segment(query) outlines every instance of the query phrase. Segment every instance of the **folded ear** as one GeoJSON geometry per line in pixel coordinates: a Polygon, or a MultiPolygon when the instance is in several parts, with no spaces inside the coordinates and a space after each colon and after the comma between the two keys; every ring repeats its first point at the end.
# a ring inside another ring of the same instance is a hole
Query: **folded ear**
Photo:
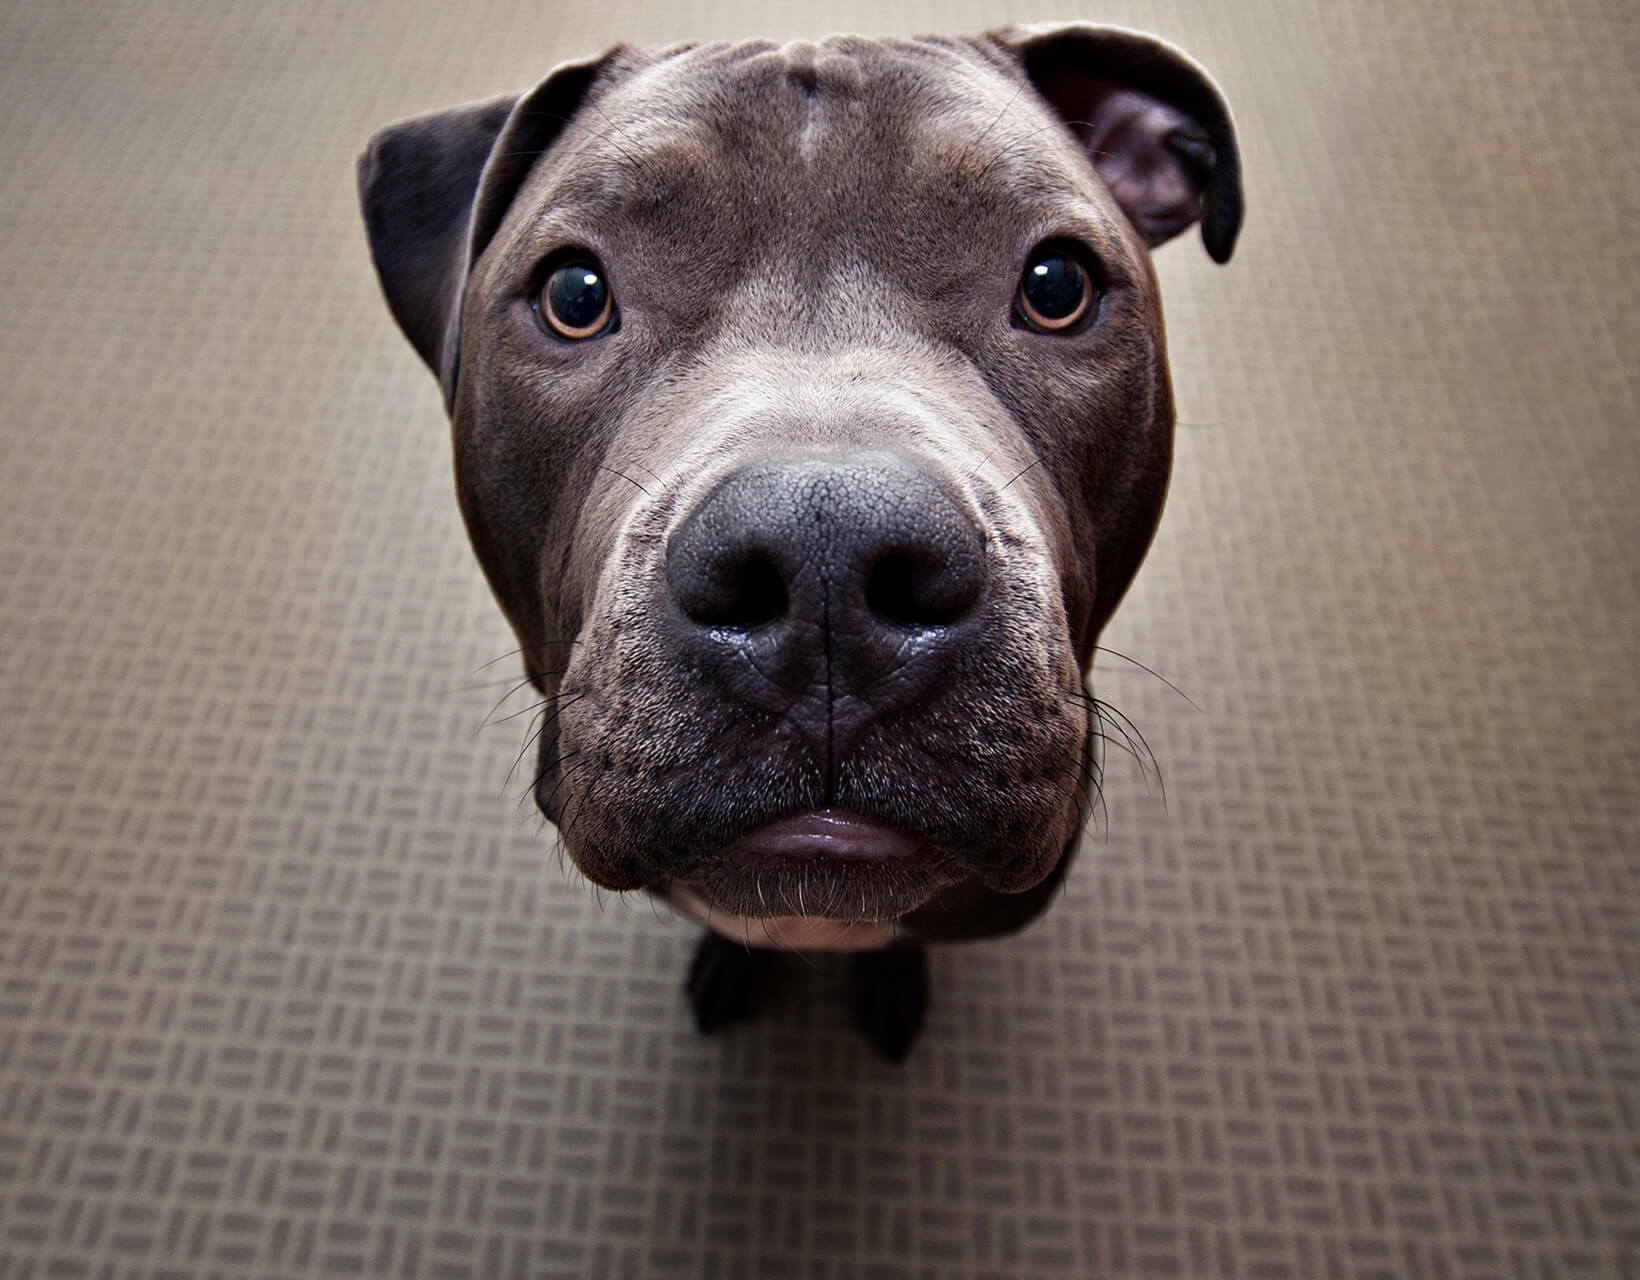
{"type": "Polygon", "coordinates": [[[1216,262],[1229,260],[1243,214],[1239,162],[1230,114],[1212,79],[1187,56],[1156,39],[1123,29],[1077,24],[1006,28],[989,36],[1019,63],[1032,83],[1073,132],[1136,230],[1154,248],[1200,219],[1205,247],[1216,262]]]}
{"type": "Polygon", "coordinates": [[[508,95],[398,121],[377,132],[357,162],[358,191],[372,255],[389,308],[413,347],[440,379],[447,408],[453,406],[459,362],[461,304],[468,274],[492,236],[528,172],[572,114],[612,52],[601,59],[558,66],[527,95],[508,95]]]}

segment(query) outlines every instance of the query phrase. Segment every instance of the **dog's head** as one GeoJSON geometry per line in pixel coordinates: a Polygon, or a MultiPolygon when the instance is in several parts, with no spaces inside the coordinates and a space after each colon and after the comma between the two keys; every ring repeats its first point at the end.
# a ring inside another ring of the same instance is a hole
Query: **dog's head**
{"type": "Polygon", "coordinates": [[[1127,31],[1071,26],[998,32],[980,39],[687,46],[649,55],[625,50],[557,69],[532,91],[397,123],[376,136],[359,167],[370,244],[392,312],[440,380],[453,422],[458,493],[476,551],[521,641],[527,675],[546,700],[536,797],[588,877],[616,890],[683,882],[732,913],[880,920],[901,917],[958,883],[1014,894],[1044,881],[1076,839],[1087,798],[1090,715],[1082,684],[1098,636],[1147,550],[1167,488],[1173,416],[1159,305],[1147,249],[1199,221],[1211,256],[1227,260],[1241,219],[1237,160],[1228,112],[1207,76],[1173,49],[1127,31]]]}

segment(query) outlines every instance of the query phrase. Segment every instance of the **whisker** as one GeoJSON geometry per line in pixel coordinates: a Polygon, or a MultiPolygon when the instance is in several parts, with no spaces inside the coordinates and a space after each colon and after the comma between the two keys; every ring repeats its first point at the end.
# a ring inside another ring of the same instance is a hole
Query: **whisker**
{"type": "MultiPolygon", "coordinates": [[[[475,737],[490,723],[492,718],[513,695],[529,685],[530,681],[527,678],[511,685],[507,692],[501,696],[486,715],[475,731],[475,737]]],[[[532,710],[544,704],[544,699],[531,704],[526,710],[532,710]]],[[[510,714],[507,719],[513,718],[510,714]]]]}
{"type": "MultiPolygon", "coordinates": [[[[561,821],[557,824],[562,842],[567,845],[577,820],[583,812],[587,801],[587,791],[583,790],[580,796],[580,802],[573,813],[566,811],[561,821]]],[[[578,768],[595,762],[590,759],[581,762],[578,768]]],[[[556,786],[553,793],[556,795],[556,786]]],[[[559,785],[562,785],[562,777],[559,785]]]]}
{"type": "MultiPolygon", "coordinates": [[[[452,696],[463,693],[483,691],[510,685],[509,693],[503,697],[503,701],[515,692],[529,683],[528,678],[517,682],[511,676],[499,679],[473,682],[466,684],[453,686],[435,691],[436,697],[452,696]]],[[[563,674],[561,672],[546,672],[547,675],[563,674]]]]}
{"type": "Polygon", "coordinates": [[[1097,723],[1096,735],[1104,744],[1117,746],[1135,761],[1149,792],[1153,775],[1165,810],[1167,803],[1165,781],[1160,763],[1148,741],[1130,717],[1110,703],[1096,697],[1084,689],[1068,694],[1080,701],[1097,723]]]}
{"type": "Polygon", "coordinates": [[[1150,769],[1154,771],[1157,785],[1165,811],[1167,804],[1165,781],[1159,761],[1142,732],[1130,717],[1110,703],[1094,699],[1095,707],[1102,713],[1107,712],[1115,718],[1117,730],[1128,744],[1143,773],[1145,769],[1144,759],[1148,757],[1150,769]],[[1142,748],[1143,759],[1139,750],[1133,747],[1133,737],[1138,739],[1138,748],[1142,748]]]}
{"type": "Polygon", "coordinates": [[[481,672],[498,663],[513,657],[560,645],[575,645],[581,642],[576,637],[544,641],[535,646],[524,646],[510,650],[487,662],[475,669],[474,674],[481,672]]]}
{"type": "MultiPolygon", "coordinates": [[[[464,686],[461,691],[474,691],[506,684],[510,686],[485,716],[475,731],[475,737],[491,723],[501,724],[543,707],[550,698],[544,698],[528,705],[523,709],[493,721],[496,713],[514,694],[531,685],[531,678],[515,682],[510,680],[487,682],[464,686]]],[[[567,668],[539,673],[548,676],[563,675],[567,668]]]]}
{"type": "MultiPolygon", "coordinates": [[[[596,137],[608,142],[625,156],[639,173],[645,172],[643,161],[626,147],[609,132],[594,128],[582,114],[577,120],[578,124],[596,137]]],[[[520,117],[550,120],[562,125],[569,125],[572,117],[557,113],[542,111],[526,111],[520,117]]],[[[547,148],[530,148],[505,153],[510,157],[522,158],[543,155],[552,148],[550,143],[547,148]]],[[[590,103],[613,129],[619,128],[597,102],[590,103]]]]}
{"type": "Polygon", "coordinates": [[[647,496],[650,496],[650,491],[638,481],[624,472],[601,463],[597,465],[598,469],[614,474],[631,483],[647,496]]]}
{"type": "Polygon", "coordinates": [[[986,464],[996,453],[998,447],[994,446],[981,460],[967,477],[968,481],[972,482],[986,464]]]}
{"type": "Polygon", "coordinates": [[[1102,815],[1105,832],[1109,832],[1109,813],[1104,794],[1104,768],[1101,748],[1106,736],[1099,730],[1097,716],[1089,716],[1081,761],[1081,779],[1089,792],[1088,816],[1081,829],[1085,832],[1098,816],[1102,815]]]}
{"type": "MultiPolygon", "coordinates": [[[[540,710],[549,704],[550,699],[543,699],[520,710],[495,720],[493,724],[500,725],[523,716],[540,710]]],[[[480,725],[480,730],[490,723],[489,717],[486,717],[485,723],[480,725]]]]}
{"type": "Polygon", "coordinates": [[[1103,743],[1119,748],[1139,765],[1148,787],[1149,779],[1147,761],[1142,757],[1137,744],[1120,724],[1104,715],[1107,705],[1096,699],[1089,698],[1083,703],[1100,726],[1098,736],[1103,743]]]}
{"type": "Polygon", "coordinates": [[[1127,662],[1154,677],[1183,699],[1198,712],[1204,712],[1202,708],[1186,693],[1166,677],[1133,657],[1103,645],[1096,645],[1096,651],[1110,654],[1127,662]]]}
{"type": "MultiPolygon", "coordinates": [[[[624,140],[638,146],[637,142],[609,116],[597,100],[593,99],[590,104],[613,130],[621,134],[624,140]]],[[[633,165],[636,171],[642,175],[646,172],[644,159],[610,137],[611,141],[633,165]]]]}
{"type": "Polygon", "coordinates": [[[1007,483],[1002,486],[999,492],[1005,490],[1025,474],[1037,466],[1042,464],[1043,459],[1038,458],[1013,476],[1007,483]]]}
{"type": "MultiPolygon", "coordinates": [[[[592,760],[583,760],[572,767],[561,772],[559,780],[548,797],[546,804],[541,807],[543,814],[550,809],[555,798],[567,779],[578,770],[585,767],[592,760]]],[[[520,799],[520,805],[532,794],[544,779],[551,768],[559,766],[567,759],[572,759],[583,753],[573,752],[568,756],[557,759],[537,776],[536,780],[520,799]]],[[[565,824],[555,823],[559,830],[561,842],[565,831],[565,824]]]]}
{"type": "Polygon", "coordinates": [[[1023,91],[1024,86],[1022,82],[993,120],[972,144],[977,149],[997,126],[1013,105],[1023,91]]]}
{"type": "MultiPolygon", "coordinates": [[[[507,774],[502,787],[503,795],[519,765],[527,752],[537,743],[545,732],[566,709],[589,694],[583,692],[567,699],[559,698],[554,700],[557,704],[551,714],[544,716],[540,725],[529,735],[507,774]]],[[[548,704],[544,700],[540,705],[543,710],[548,704]]],[[[532,783],[531,790],[535,789],[532,783]]]]}
{"type": "Polygon", "coordinates": [[[536,745],[547,726],[547,721],[544,716],[542,722],[532,733],[527,733],[525,740],[507,774],[499,791],[498,796],[504,796],[510,784],[511,780],[526,754],[536,745]]]}

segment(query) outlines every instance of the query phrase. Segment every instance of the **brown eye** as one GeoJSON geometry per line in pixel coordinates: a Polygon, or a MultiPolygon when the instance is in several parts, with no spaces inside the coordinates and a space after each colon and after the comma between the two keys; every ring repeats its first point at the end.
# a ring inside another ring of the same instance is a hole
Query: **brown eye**
{"type": "Polygon", "coordinates": [[[1071,328],[1086,315],[1094,299],[1095,290],[1087,272],[1076,259],[1063,251],[1049,249],[1038,251],[1029,261],[1022,275],[1017,295],[1019,314],[1029,326],[1043,332],[1059,332],[1071,328]]]}
{"type": "Polygon", "coordinates": [[[597,336],[609,329],[613,311],[613,294],[601,269],[592,262],[578,261],[560,266],[546,278],[536,302],[537,309],[555,333],[569,340],[582,340],[597,336]]]}

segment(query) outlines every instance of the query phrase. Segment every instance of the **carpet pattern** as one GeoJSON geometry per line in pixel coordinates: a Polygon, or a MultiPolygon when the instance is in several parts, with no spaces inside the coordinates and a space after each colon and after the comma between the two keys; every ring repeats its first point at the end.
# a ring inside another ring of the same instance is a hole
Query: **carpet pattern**
{"type": "Polygon", "coordinates": [[[1625,3],[1117,3],[1093,16],[1051,6],[615,3],[588,14],[526,4],[11,4],[0,17],[0,1280],[338,1276],[886,1280],[1045,1277],[1640,1277],[1640,457],[1637,404],[1640,23],[1625,3]],[[767,1020],[707,1041],[692,1033],[679,989],[694,930],[569,876],[510,768],[529,722],[509,635],[472,561],[454,504],[439,396],[381,306],[355,212],[351,160],[373,128],[399,115],[526,85],[554,62],[620,40],[960,29],[1088,15],[1167,35],[1214,70],[1242,130],[1249,217],[1234,263],[1215,269],[1192,236],[1159,253],[1182,427],[1164,531],[1105,642],[1167,678],[1103,654],[1094,685],[1142,729],[1162,774],[1113,756],[1106,801],[1060,903],[1029,933],[937,953],[930,1025],[908,1064],[880,1064],[846,1025],[837,964],[795,965],[789,994],[767,1020]]]}

